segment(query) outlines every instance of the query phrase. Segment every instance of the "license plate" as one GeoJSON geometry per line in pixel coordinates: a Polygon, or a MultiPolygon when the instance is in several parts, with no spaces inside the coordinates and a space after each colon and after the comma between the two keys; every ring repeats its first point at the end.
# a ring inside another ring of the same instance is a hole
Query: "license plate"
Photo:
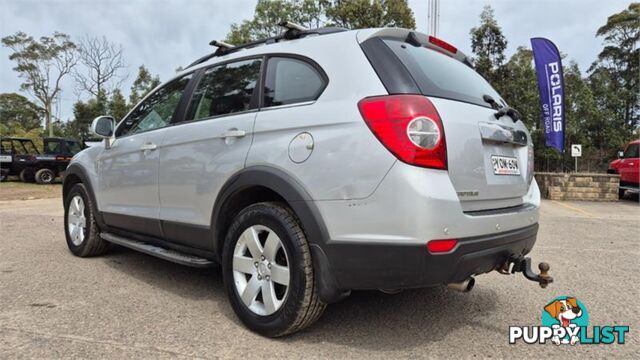
{"type": "Polygon", "coordinates": [[[10,155],[0,155],[0,162],[12,162],[12,156],[10,155]]]}
{"type": "Polygon", "coordinates": [[[492,155],[491,158],[492,163],[495,176],[496,175],[520,175],[520,171],[518,162],[518,158],[511,157],[492,155]]]}

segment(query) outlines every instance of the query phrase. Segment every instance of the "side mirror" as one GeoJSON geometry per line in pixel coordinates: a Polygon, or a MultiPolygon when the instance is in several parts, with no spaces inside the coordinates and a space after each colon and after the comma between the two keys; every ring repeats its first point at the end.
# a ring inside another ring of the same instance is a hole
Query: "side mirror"
{"type": "Polygon", "coordinates": [[[99,116],[93,120],[91,127],[91,131],[98,136],[102,138],[112,138],[113,136],[115,125],[115,121],[113,117],[107,116],[99,116]]]}
{"type": "Polygon", "coordinates": [[[623,158],[624,154],[624,153],[623,151],[619,151],[618,154],[618,158],[623,158]]]}

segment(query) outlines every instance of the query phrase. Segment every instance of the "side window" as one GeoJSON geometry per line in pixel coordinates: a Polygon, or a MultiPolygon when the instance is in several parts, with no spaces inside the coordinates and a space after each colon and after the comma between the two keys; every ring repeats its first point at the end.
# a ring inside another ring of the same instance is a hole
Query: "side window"
{"type": "Polygon", "coordinates": [[[264,94],[264,107],[283,105],[314,100],[317,99],[324,89],[326,84],[322,76],[318,70],[308,63],[294,58],[277,57],[273,57],[268,60],[265,83],[264,94]]]}
{"type": "Polygon", "coordinates": [[[640,149],[640,144],[630,144],[625,151],[623,158],[636,158],[640,157],[639,155],[640,149]]]}
{"type": "Polygon", "coordinates": [[[0,153],[7,154],[12,154],[13,152],[13,151],[10,140],[2,140],[0,143],[0,153]]]}
{"type": "Polygon", "coordinates": [[[81,151],[82,149],[82,148],[79,143],[71,141],[67,141],[66,144],[67,148],[70,153],[74,155],[81,151]]]}
{"type": "Polygon", "coordinates": [[[44,153],[47,154],[57,154],[61,153],[60,146],[60,142],[56,141],[48,141],[44,147],[44,153]]]}
{"type": "Polygon", "coordinates": [[[212,67],[206,71],[196,88],[193,94],[186,120],[197,120],[222,115],[245,111],[250,109],[252,99],[257,105],[256,85],[260,75],[262,59],[251,59],[212,67]]]}
{"type": "Polygon", "coordinates": [[[158,90],[148,97],[121,123],[116,132],[116,137],[134,134],[163,127],[170,123],[184,91],[192,76],[192,73],[173,81],[158,90]]]}

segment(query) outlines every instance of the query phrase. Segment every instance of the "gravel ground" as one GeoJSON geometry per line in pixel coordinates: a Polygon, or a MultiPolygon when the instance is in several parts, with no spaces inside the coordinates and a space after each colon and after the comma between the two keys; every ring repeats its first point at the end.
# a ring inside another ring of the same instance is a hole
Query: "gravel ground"
{"type": "Polygon", "coordinates": [[[576,203],[547,201],[543,202],[538,243],[531,255],[534,261],[548,261],[557,282],[544,290],[520,276],[509,277],[495,273],[479,276],[472,293],[462,294],[440,288],[406,291],[397,295],[387,295],[374,291],[355,293],[345,301],[329,306],[320,321],[304,332],[282,339],[266,339],[247,331],[235,317],[224,292],[219,269],[198,270],[177,265],[121,248],[115,248],[106,256],[88,259],[74,258],[67,250],[63,233],[61,199],[0,201],[0,358],[279,358],[399,358],[432,357],[439,358],[590,357],[611,357],[640,358],[638,328],[640,324],[639,287],[635,277],[640,253],[640,208],[635,200],[610,203],[576,203]],[[539,325],[542,308],[549,301],[559,295],[576,295],[588,308],[591,325],[629,325],[631,329],[625,345],[586,345],[571,346],[508,344],[508,326],[513,325],[539,325]]]}

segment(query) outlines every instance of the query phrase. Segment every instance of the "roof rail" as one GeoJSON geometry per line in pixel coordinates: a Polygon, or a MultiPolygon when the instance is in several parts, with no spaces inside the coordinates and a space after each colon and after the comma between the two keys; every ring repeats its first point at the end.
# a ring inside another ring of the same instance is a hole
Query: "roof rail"
{"type": "Polygon", "coordinates": [[[303,38],[310,35],[323,35],[346,31],[349,29],[338,27],[326,27],[313,29],[309,29],[298,24],[287,21],[283,21],[277,24],[288,30],[276,36],[263,39],[236,46],[221,41],[213,40],[209,44],[218,48],[214,53],[203,56],[187,66],[185,69],[187,69],[207,61],[214,57],[225,55],[244,49],[247,49],[262,45],[270,44],[279,42],[283,40],[289,40],[303,38]]]}

